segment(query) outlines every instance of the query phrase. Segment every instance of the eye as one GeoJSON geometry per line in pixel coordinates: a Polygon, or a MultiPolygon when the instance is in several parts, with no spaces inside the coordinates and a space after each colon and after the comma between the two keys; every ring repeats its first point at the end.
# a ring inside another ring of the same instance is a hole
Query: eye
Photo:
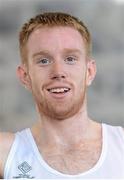
{"type": "Polygon", "coordinates": [[[71,65],[75,64],[77,60],[76,57],[72,56],[70,56],[65,59],[66,63],[71,65]]]}
{"type": "Polygon", "coordinates": [[[38,64],[43,65],[48,65],[52,63],[53,62],[49,59],[45,58],[42,58],[38,60],[38,64]]]}

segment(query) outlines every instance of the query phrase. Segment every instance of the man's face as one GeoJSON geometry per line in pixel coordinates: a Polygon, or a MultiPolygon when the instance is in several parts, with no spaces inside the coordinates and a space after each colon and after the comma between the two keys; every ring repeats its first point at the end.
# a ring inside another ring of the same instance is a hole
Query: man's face
{"type": "Polygon", "coordinates": [[[30,88],[40,111],[42,113],[49,117],[56,119],[64,119],[70,117],[79,112],[85,101],[85,93],[86,87],[89,83],[90,71],[87,66],[89,62],[86,58],[86,53],[85,44],[82,37],[78,31],[72,28],[68,27],[55,27],[51,28],[46,27],[40,28],[36,30],[31,34],[27,43],[28,72],[26,69],[28,77],[28,88],[30,85],[30,88]]]}

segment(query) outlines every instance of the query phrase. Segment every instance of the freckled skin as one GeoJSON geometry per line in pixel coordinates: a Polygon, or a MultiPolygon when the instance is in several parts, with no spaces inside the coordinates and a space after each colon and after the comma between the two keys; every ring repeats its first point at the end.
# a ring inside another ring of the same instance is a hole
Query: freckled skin
{"type": "Polygon", "coordinates": [[[71,28],[65,28],[61,27],[59,28],[51,28],[53,29],[45,28],[39,29],[32,33],[30,37],[27,45],[28,53],[29,73],[31,85],[31,90],[38,106],[39,111],[44,114],[55,119],[64,119],[71,116],[77,112],[78,112],[83,103],[85,97],[86,79],[87,68],[86,65],[86,57],[85,46],[82,38],[78,31],[71,28]],[[70,90],[70,94],[60,101],[51,97],[46,90],[47,86],[51,85],[53,88],[56,84],[59,85],[63,84],[63,85],[71,87],[71,92],[70,90]],[[37,65],[36,61],[37,57],[33,59],[33,54],[42,51],[47,51],[48,57],[50,59],[54,62],[46,66],[41,67],[39,62],[37,65]],[[78,61],[74,65],[70,65],[65,62],[66,57],[71,55],[75,55],[78,59],[78,61]],[[76,49],[80,51],[80,54],[77,54],[74,52],[69,53],[66,49],[71,50],[76,49]],[[64,76],[58,80],[59,79],[54,79],[53,76],[64,76]]]}

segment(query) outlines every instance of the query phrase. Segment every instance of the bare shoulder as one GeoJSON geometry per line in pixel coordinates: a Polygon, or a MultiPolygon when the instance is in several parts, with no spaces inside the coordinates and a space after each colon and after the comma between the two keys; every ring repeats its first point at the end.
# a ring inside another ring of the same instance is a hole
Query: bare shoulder
{"type": "Polygon", "coordinates": [[[8,154],[13,143],[15,135],[13,134],[15,133],[2,133],[4,132],[0,133],[0,176],[2,179],[5,164],[8,154]]]}

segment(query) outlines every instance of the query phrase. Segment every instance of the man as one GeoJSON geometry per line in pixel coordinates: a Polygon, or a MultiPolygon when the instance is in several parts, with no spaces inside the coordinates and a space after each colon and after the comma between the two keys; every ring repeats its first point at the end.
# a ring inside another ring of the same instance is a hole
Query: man
{"type": "Polygon", "coordinates": [[[124,178],[124,133],[122,127],[113,127],[109,125],[100,124],[90,119],[87,112],[87,87],[90,85],[94,78],[96,73],[96,68],[95,61],[90,58],[90,44],[91,40],[89,32],[85,25],[76,18],[64,13],[44,13],[32,18],[29,22],[24,25],[20,34],[20,49],[22,61],[21,65],[17,68],[17,73],[23,85],[31,91],[34,98],[39,116],[37,122],[32,128],[24,130],[15,134],[5,133],[0,135],[0,170],[1,178],[35,178],[39,179],[52,178],[79,178],[83,179],[90,178],[124,178]]]}

